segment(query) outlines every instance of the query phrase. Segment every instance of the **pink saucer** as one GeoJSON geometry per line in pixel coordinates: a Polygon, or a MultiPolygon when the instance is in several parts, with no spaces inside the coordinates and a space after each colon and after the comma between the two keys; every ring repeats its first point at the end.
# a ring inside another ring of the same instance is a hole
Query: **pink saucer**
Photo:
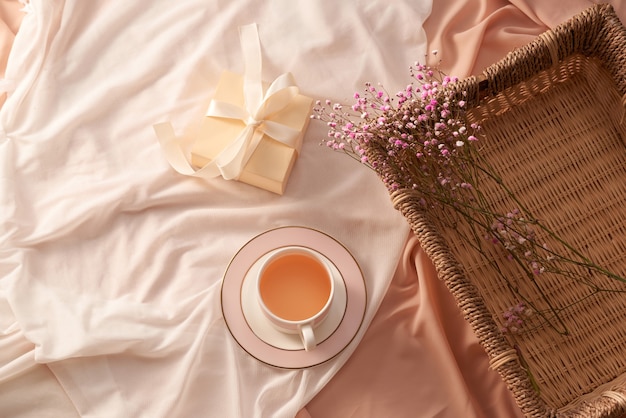
{"type": "Polygon", "coordinates": [[[367,296],[362,273],[354,258],[344,246],[326,234],[306,227],[282,227],[267,231],[253,238],[240,249],[230,262],[223,279],[221,296],[223,313],[228,329],[240,346],[252,356],[262,362],[276,367],[294,369],[311,367],[325,362],[336,356],[351,342],[361,326],[365,312],[367,296]],[[317,251],[331,261],[338,276],[334,280],[343,281],[345,288],[345,311],[342,305],[343,316],[332,324],[332,329],[325,331],[324,339],[312,351],[306,351],[297,340],[290,341],[263,330],[259,318],[249,322],[246,318],[250,319],[250,307],[242,308],[242,299],[249,303],[245,284],[250,281],[250,274],[260,259],[277,248],[291,245],[304,246],[317,251]]]}

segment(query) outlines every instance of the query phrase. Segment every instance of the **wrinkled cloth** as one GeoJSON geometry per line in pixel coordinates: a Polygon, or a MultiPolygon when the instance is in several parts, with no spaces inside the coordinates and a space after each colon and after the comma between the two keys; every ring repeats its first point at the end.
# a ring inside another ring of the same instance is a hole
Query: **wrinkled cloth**
{"type": "Polygon", "coordinates": [[[433,265],[420,246],[416,237],[411,235],[390,286],[378,312],[359,346],[343,368],[306,407],[311,418],[370,417],[416,417],[513,418],[522,416],[511,395],[496,372],[490,369],[487,357],[470,328],[463,318],[451,294],[438,279],[433,265]]]}
{"type": "Polygon", "coordinates": [[[194,179],[179,175],[168,165],[153,131],[152,124],[169,120],[182,136],[197,130],[222,70],[243,72],[237,27],[257,22],[263,51],[263,79],[290,71],[304,95],[346,102],[365,81],[386,79],[393,90],[405,84],[405,69],[426,51],[422,23],[430,11],[430,1],[366,1],[320,4],[280,0],[261,5],[251,2],[207,2],[198,0],[135,2],[116,0],[32,0],[24,16],[7,62],[6,76],[17,83],[0,111],[0,346],[0,385],[30,384],[46,393],[35,407],[25,408],[25,398],[0,395],[0,411],[13,417],[45,416],[126,417],[292,417],[334,376],[359,344],[391,281],[406,240],[408,225],[392,207],[385,189],[374,173],[347,157],[318,145],[327,134],[324,124],[312,122],[283,197],[235,181],[194,179]],[[246,354],[228,332],[220,305],[221,279],[233,255],[249,240],[263,231],[284,225],[299,225],[317,229],[334,237],[354,255],[365,277],[368,297],[364,321],[352,343],[334,359],[320,366],[303,370],[283,370],[263,364],[246,354]],[[45,399],[74,411],[60,415],[45,399]],[[58,401],[59,387],[65,392],[67,402],[58,401]]]}
{"type": "MultiPolygon", "coordinates": [[[[344,365],[320,372],[323,377],[311,384],[311,376],[304,378],[298,373],[287,373],[278,385],[290,394],[301,383],[307,387],[296,391],[296,400],[283,410],[291,414],[295,405],[318,393],[298,414],[297,418],[322,418],[345,417],[374,418],[382,416],[407,417],[516,417],[520,415],[510,395],[495,372],[489,370],[486,356],[466,323],[462,319],[444,285],[437,278],[414,237],[409,234],[393,278],[377,312],[356,349],[336,360],[344,365]]],[[[514,48],[524,45],[545,30],[565,20],[591,4],[589,0],[571,0],[567,4],[532,0],[481,0],[477,3],[467,4],[453,0],[434,1],[431,15],[424,23],[429,42],[427,50],[438,49],[443,68],[450,74],[461,76],[478,73],[514,48]]],[[[35,362],[35,344],[24,335],[6,301],[6,279],[11,271],[7,262],[0,262],[0,349],[0,410],[6,415],[19,418],[68,417],[78,416],[76,408],[50,369],[87,367],[81,382],[88,386],[104,374],[96,374],[90,378],[89,373],[98,370],[96,362],[106,366],[109,362],[129,367],[128,373],[137,373],[139,391],[148,389],[155,393],[150,402],[159,398],[158,384],[167,384],[171,376],[159,381],[166,361],[145,357],[145,353],[131,352],[61,360],[50,363],[35,362]]],[[[295,73],[298,83],[302,87],[302,77],[315,81],[325,92],[319,96],[347,100],[354,90],[362,86],[350,76],[357,74],[360,81],[406,84],[406,67],[387,65],[376,61],[376,57],[402,56],[403,51],[390,51],[387,42],[403,36],[395,33],[383,24],[384,33],[363,29],[378,20],[373,18],[356,23],[362,17],[342,16],[347,23],[344,29],[327,30],[321,27],[308,30],[316,36],[321,48],[308,50],[307,59],[298,66],[301,70],[295,73]],[[321,75],[302,70],[307,65],[313,70],[323,68],[321,75]],[[328,65],[315,64],[315,60],[325,60],[328,65]],[[372,40],[365,49],[362,39],[372,40]],[[341,80],[348,80],[347,84],[334,84],[341,80]],[[312,53],[316,59],[308,60],[312,53]],[[362,48],[349,53],[352,48],[362,48]]],[[[223,65],[237,66],[238,53],[225,50],[229,44],[237,52],[236,35],[230,31],[240,23],[250,23],[245,19],[254,13],[239,11],[237,5],[221,6],[220,16],[233,20],[219,24],[215,37],[229,35],[224,47],[218,38],[210,42],[215,56],[207,59],[206,64],[212,70],[205,74],[195,73],[197,79],[202,79],[204,88],[211,89],[218,77],[223,65]]],[[[344,178],[335,179],[325,175],[322,167],[313,171],[321,180],[332,184],[314,186],[310,194],[322,196],[322,189],[337,187],[344,192],[357,184],[361,194],[374,194],[371,199],[385,201],[384,193],[379,194],[376,183],[359,171],[357,164],[332,171],[332,175],[357,176],[353,183],[344,178]]],[[[217,243],[227,244],[231,235],[241,243],[248,239],[243,212],[246,208],[243,197],[238,199],[232,196],[238,193],[251,193],[247,187],[228,183],[209,183],[212,191],[230,192],[228,199],[235,199],[234,216],[243,223],[224,236],[207,234],[201,244],[214,249],[217,243]]],[[[302,219],[297,212],[297,200],[310,193],[300,191],[296,197],[291,189],[283,200],[290,208],[279,214],[277,220],[272,213],[265,215],[261,206],[272,204],[272,199],[252,202],[250,209],[257,221],[270,226],[302,219]]],[[[237,347],[232,343],[233,358],[226,362],[225,371],[234,363],[248,371],[238,373],[241,386],[251,385],[254,389],[267,375],[256,378],[263,368],[237,354],[237,347]],[[243,383],[249,372],[255,377],[243,383]]],[[[345,165],[344,158],[321,152],[312,138],[323,134],[324,128],[317,128],[316,135],[308,133],[304,157],[311,154],[306,163],[299,161],[297,165],[316,166],[322,159],[334,165],[345,165]]],[[[348,207],[356,211],[357,221],[350,222],[347,227],[360,228],[379,218],[357,205],[374,203],[361,196],[354,208],[341,200],[337,209],[348,207]]],[[[192,377],[192,390],[177,392],[185,394],[180,403],[196,403],[195,396],[207,402],[219,399],[220,406],[226,404],[208,389],[197,387],[198,377],[192,377]]],[[[188,213],[193,220],[206,222],[206,217],[198,214],[208,196],[201,199],[198,186],[189,187],[185,200],[189,204],[188,213]]],[[[259,402],[259,408],[282,401],[276,390],[262,390],[255,393],[247,392],[237,402],[259,402]]],[[[198,91],[179,115],[181,125],[192,118],[190,113],[202,111],[202,107],[191,104],[201,100],[198,91]]],[[[89,397],[81,400],[82,390],[90,388],[70,388],[68,392],[79,405],[90,403],[89,397]]],[[[156,230],[172,232],[182,221],[171,219],[169,228],[156,222],[152,225],[156,230]]],[[[279,45],[267,45],[263,37],[264,46],[273,50],[273,54],[285,54],[279,50],[286,41],[292,48],[298,41],[282,40],[279,45]]],[[[167,200],[162,200],[164,212],[174,214],[187,203],[175,202],[167,212],[167,200]]],[[[617,1],[611,1],[622,20],[626,21],[626,5],[617,1]]],[[[226,250],[217,256],[208,251],[209,262],[224,263],[226,250]]],[[[290,69],[280,64],[273,65],[269,77],[290,69]]],[[[160,266],[166,266],[175,261],[172,272],[180,267],[174,257],[165,257],[160,266]]],[[[0,178],[3,183],[16,176],[14,171],[3,170],[0,178]]],[[[161,293],[143,281],[144,295],[161,293]]],[[[102,33],[112,33],[124,26],[124,21],[110,27],[111,32],[100,26],[102,33]]],[[[62,240],[52,239],[48,246],[70,239],[72,234],[69,230],[62,240]]],[[[221,335],[211,337],[218,346],[229,339],[221,335]]],[[[128,234],[133,236],[137,229],[137,220],[132,220],[128,234]]],[[[224,409],[222,416],[238,416],[234,410],[224,409]]],[[[229,211],[225,202],[223,207],[215,205],[216,213],[229,211]]],[[[110,219],[122,216],[115,213],[104,217],[103,226],[110,219]]],[[[169,179],[164,187],[176,189],[176,182],[169,179]]],[[[129,261],[136,271],[142,271],[138,261],[129,261]]],[[[88,257],[92,261],[102,256],[104,250],[88,257]]],[[[217,370],[202,369],[199,373],[219,374],[217,370]]],[[[154,148],[149,156],[157,160],[161,158],[154,148]]],[[[299,30],[293,23],[287,26],[293,34],[299,30]]],[[[6,210],[8,200],[3,193],[2,210],[6,210]]],[[[296,62],[304,56],[303,52],[287,62],[296,62]]],[[[329,218],[340,215],[340,210],[324,215],[329,218]]],[[[162,176],[167,176],[164,162],[160,162],[162,176]]],[[[216,226],[216,220],[205,227],[207,232],[216,226]]],[[[6,154],[5,142],[0,141],[3,158],[6,154]]],[[[209,273],[219,274],[220,268],[208,268],[209,273]]],[[[276,39],[286,32],[278,31],[270,36],[276,39]]],[[[87,216],[82,222],[90,225],[95,221],[87,216]]],[[[100,171],[89,175],[92,180],[104,173],[100,171]]],[[[156,208],[145,208],[133,212],[145,210],[153,215],[156,208]]],[[[219,356],[208,364],[218,364],[223,358],[219,356]]],[[[45,253],[45,246],[29,246],[45,253]]],[[[201,257],[196,253],[191,259],[201,263],[201,257]]],[[[231,384],[221,374],[219,382],[231,384]]],[[[69,266],[84,254],[67,261],[69,266]]],[[[111,398],[113,393],[103,393],[103,399],[111,398]]],[[[318,13],[306,17],[310,20],[318,18],[318,13]]],[[[137,215],[131,212],[126,214],[127,220],[137,215]]],[[[19,74],[23,68],[14,67],[14,73],[19,74]]],[[[269,11],[265,9],[265,19],[270,20],[269,11]]],[[[330,19],[333,13],[328,10],[325,19],[330,19]]],[[[359,257],[361,263],[372,254],[359,257]]],[[[140,36],[141,30],[135,29],[134,36],[140,36]]],[[[330,221],[317,220],[316,226],[330,221]]],[[[178,361],[172,356],[172,368],[178,361]]],[[[178,106],[173,102],[168,102],[173,109],[178,106]]],[[[317,184],[312,180],[308,180],[308,186],[317,184]]],[[[314,209],[323,210],[321,202],[314,209]]],[[[187,52],[194,48],[186,43],[187,52]]],[[[140,143],[148,143],[147,132],[146,137],[140,143]]],[[[181,243],[179,234],[173,238],[181,243]]],[[[163,293],[170,287],[164,284],[163,293]]],[[[316,91],[315,85],[307,93],[316,91]]],[[[336,221],[345,221],[345,215],[336,221]]],[[[119,389],[109,386],[111,392],[119,389]]],[[[200,280],[207,280],[199,273],[200,280]]],[[[68,197],[76,193],[68,191],[68,197]]],[[[27,220],[30,214],[22,214],[27,220]]],[[[139,396],[131,388],[130,393],[139,396]]],[[[344,230],[343,236],[351,235],[344,230]]],[[[387,241],[377,245],[386,246],[387,241]]],[[[335,198],[341,193],[332,193],[335,198]]],[[[334,3],[333,8],[342,7],[334,3]]],[[[102,5],[98,12],[104,12],[102,5]]]]}
{"type": "Polygon", "coordinates": [[[22,10],[25,6],[16,0],[5,0],[0,3],[0,106],[5,102],[7,91],[12,91],[14,87],[13,81],[5,79],[5,69],[15,36],[20,26],[23,15],[22,10]]]}
{"type": "Polygon", "coordinates": [[[610,3],[622,20],[626,17],[626,3],[619,0],[600,1],[588,0],[569,0],[565,2],[552,2],[537,0],[478,0],[474,2],[462,2],[451,0],[442,0],[434,3],[432,12],[424,25],[428,38],[428,51],[439,50],[437,58],[429,57],[431,65],[441,60],[441,67],[445,72],[461,77],[480,74],[485,68],[494,63],[516,48],[526,45],[542,33],[564,22],[585,9],[597,3],[610,3]]]}

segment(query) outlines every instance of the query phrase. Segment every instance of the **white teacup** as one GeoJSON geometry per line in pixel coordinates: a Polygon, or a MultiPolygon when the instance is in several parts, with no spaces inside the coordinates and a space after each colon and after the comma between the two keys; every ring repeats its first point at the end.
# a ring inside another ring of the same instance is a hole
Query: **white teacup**
{"type": "Polygon", "coordinates": [[[264,261],[259,270],[256,284],[257,298],[263,312],[272,324],[279,330],[287,333],[300,334],[304,348],[308,351],[316,347],[317,343],[314,332],[315,327],[321,324],[329,312],[334,296],[334,282],[331,269],[326,259],[318,253],[305,247],[291,246],[282,248],[273,253],[264,261]]]}

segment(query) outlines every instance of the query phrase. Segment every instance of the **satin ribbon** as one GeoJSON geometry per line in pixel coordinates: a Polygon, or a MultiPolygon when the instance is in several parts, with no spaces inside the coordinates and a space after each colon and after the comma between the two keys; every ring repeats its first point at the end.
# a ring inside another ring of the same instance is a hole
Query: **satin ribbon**
{"type": "MultiPolygon", "coordinates": [[[[182,174],[201,177],[215,177],[220,175],[226,179],[238,179],[243,169],[264,135],[268,136],[295,149],[300,131],[269,119],[289,106],[299,91],[290,73],[282,74],[271,83],[265,93],[261,77],[262,71],[262,59],[260,42],[256,23],[239,27],[240,39],[245,67],[243,88],[244,98],[244,107],[229,103],[212,100],[205,116],[241,120],[246,125],[239,135],[230,143],[209,163],[197,170],[190,164],[178,142],[172,127],[169,123],[154,125],[154,129],[169,162],[175,170],[182,174]]],[[[209,137],[201,140],[211,140],[209,137]]]]}

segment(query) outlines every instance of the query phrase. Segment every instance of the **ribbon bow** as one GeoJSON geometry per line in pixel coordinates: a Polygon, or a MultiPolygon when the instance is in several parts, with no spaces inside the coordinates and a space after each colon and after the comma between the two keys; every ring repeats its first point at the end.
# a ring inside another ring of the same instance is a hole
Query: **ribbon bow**
{"type": "Polygon", "coordinates": [[[256,24],[250,24],[239,28],[241,44],[245,65],[243,91],[244,95],[244,108],[230,103],[212,100],[205,116],[241,120],[246,126],[237,137],[230,143],[209,163],[197,170],[191,166],[177,142],[172,127],[168,122],[153,126],[170,164],[181,174],[202,177],[215,177],[221,175],[226,179],[237,179],[264,135],[268,136],[293,148],[299,135],[298,130],[269,119],[273,115],[285,109],[299,92],[291,74],[287,72],[276,78],[264,93],[261,76],[262,72],[262,62],[260,42],[256,24]]]}

